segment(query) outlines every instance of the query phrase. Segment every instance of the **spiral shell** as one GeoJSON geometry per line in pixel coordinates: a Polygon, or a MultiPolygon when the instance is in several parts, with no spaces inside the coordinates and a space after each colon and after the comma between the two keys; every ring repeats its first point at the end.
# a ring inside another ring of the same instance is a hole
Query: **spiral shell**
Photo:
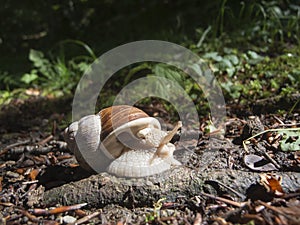
{"type": "Polygon", "coordinates": [[[141,110],[135,107],[124,105],[120,105],[102,109],[97,115],[89,115],[84,117],[78,121],[73,122],[70,126],[65,129],[64,136],[69,147],[75,155],[80,165],[87,170],[99,172],[104,171],[120,176],[131,177],[140,177],[152,175],[170,169],[171,165],[179,165],[180,163],[172,157],[175,147],[172,143],[161,144],[163,139],[167,136],[167,132],[162,130],[158,120],[149,116],[141,110]]]}

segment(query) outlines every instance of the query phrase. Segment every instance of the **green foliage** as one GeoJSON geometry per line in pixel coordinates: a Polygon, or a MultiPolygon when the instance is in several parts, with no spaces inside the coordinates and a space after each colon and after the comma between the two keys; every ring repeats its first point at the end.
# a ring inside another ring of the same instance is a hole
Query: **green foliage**
{"type": "Polygon", "coordinates": [[[45,88],[46,93],[51,92],[57,94],[59,93],[56,91],[67,92],[71,90],[76,81],[76,75],[72,72],[77,69],[73,67],[72,62],[67,65],[61,60],[63,59],[58,58],[52,61],[46,58],[42,52],[31,49],[29,55],[29,59],[33,64],[33,68],[30,72],[23,75],[21,79],[25,84],[37,86],[45,88]]]}
{"type": "Polygon", "coordinates": [[[29,55],[29,60],[33,63],[33,68],[30,72],[23,75],[20,80],[24,83],[26,87],[34,86],[34,87],[43,89],[44,94],[51,94],[56,96],[60,96],[64,94],[70,94],[74,89],[83,73],[86,71],[90,64],[96,57],[94,53],[89,46],[84,43],[80,41],[74,40],[68,40],[61,43],[61,45],[70,43],[81,46],[85,49],[88,55],[77,56],[67,60],[63,53],[59,57],[53,58],[48,58],[40,51],[35,50],[31,48],[29,55]]]}
{"type": "Polygon", "coordinates": [[[25,84],[29,84],[33,82],[33,81],[38,79],[38,75],[36,74],[36,70],[34,70],[34,72],[33,70],[31,74],[29,74],[27,73],[22,76],[21,81],[25,83],[25,84]]]}
{"type": "Polygon", "coordinates": [[[0,90],[0,105],[8,104],[12,99],[17,98],[25,99],[29,97],[26,93],[26,89],[35,89],[43,95],[49,95],[57,97],[70,94],[73,92],[79,80],[84,73],[96,57],[94,53],[88,45],[80,41],[74,40],[67,40],[60,43],[60,54],[55,56],[51,54],[46,55],[42,52],[37,50],[31,49],[28,57],[33,66],[29,73],[25,73],[20,77],[10,75],[6,72],[0,73],[1,88],[4,90],[0,90]],[[86,55],[78,55],[71,57],[67,57],[63,48],[61,48],[67,44],[72,44],[83,48],[88,54],[86,55]]]}
{"type": "Polygon", "coordinates": [[[214,16],[212,22],[206,29],[200,28],[196,29],[196,34],[199,38],[198,44],[192,44],[191,47],[197,49],[197,51],[208,52],[215,50],[219,51],[225,46],[234,48],[238,47],[245,50],[252,49],[256,52],[269,52],[282,50],[286,47],[286,43],[300,44],[300,6],[290,1],[265,1],[261,0],[247,1],[231,1],[223,0],[218,2],[218,9],[214,16]],[[207,39],[210,43],[205,43],[207,39]]]}
{"type": "Polygon", "coordinates": [[[264,41],[268,43],[272,43],[278,39],[282,43],[287,40],[292,41],[299,43],[300,39],[299,40],[300,28],[299,26],[300,22],[300,6],[292,3],[288,3],[286,8],[282,5],[280,1],[263,1],[256,6],[264,19],[256,21],[255,26],[254,32],[252,34],[253,38],[258,35],[264,41]]]}
{"type": "Polygon", "coordinates": [[[70,93],[75,86],[84,71],[83,69],[85,68],[82,64],[83,62],[80,64],[75,63],[72,59],[66,62],[63,58],[57,58],[53,60],[46,58],[42,52],[32,49],[29,54],[29,59],[33,64],[33,68],[30,72],[23,75],[21,81],[28,85],[32,85],[43,89],[45,94],[51,93],[57,96],[70,93]]]}
{"type": "Polygon", "coordinates": [[[18,96],[19,98],[19,95],[21,99],[25,99],[27,97],[24,94],[24,89],[15,89],[12,91],[4,90],[0,90],[0,106],[8,104],[14,99],[18,96]]]}
{"type": "MultiPolygon", "coordinates": [[[[201,56],[203,60],[207,63],[214,73],[222,87],[226,102],[235,102],[246,105],[261,99],[282,96],[289,96],[293,94],[299,93],[300,55],[300,48],[296,47],[290,49],[281,55],[273,58],[268,57],[251,50],[245,52],[241,52],[235,49],[225,47],[221,52],[212,51],[206,53],[201,56]]],[[[114,99],[114,95],[125,85],[142,76],[150,76],[154,75],[174,81],[180,85],[193,101],[199,113],[206,113],[209,108],[206,98],[197,83],[187,74],[173,66],[159,63],[144,62],[132,66],[119,71],[118,78],[118,85],[113,86],[111,85],[106,88],[105,94],[101,96],[102,101],[102,105],[111,105],[114,99]],[[125,82],[121,82],[123,78],[125,82]]],[[[150,80],[148,86],[155,86],[156,93],[158,93],[162,96],[176,94],[177,89],[172,93],[168,93],[169,90],[163,85],[157,84],[157,80],[150,80]]],[[[175,112],[175,110],[172,105],[165,101],[159,100],[161,104],[170,112],[175,112]]],[[[149,104],[155,100],[152,98],[142,99],[141,104],[149,104]]],[[[190,67],[195,70],[199,70],[197,63],[190,67]]],[[[114,84],[116,79],[110,80],[114,84]]]]}
{"type": "Polygon", "coordinates": [[[20,84],[20,82],[13,76],[8,74],[8,72],[4,72],[0,71],[0,89],[6,90],[10,90],[15,88],[19,86],[20,84]]]}
{"type": "Polygon", "coordinates": [[[248,51],[245,53],[241,53],[234,49],[224,49],[224,54],[222,55],[216,52],[210,52],[203,55],[202,57],[209,63],[210,67],[218,78],[223,89],[224,90],[227,101],[233,100],[241,103],[252,102],[264,98],[280,95],[289,95],[299,93],[300,77],[299,75],[300,71],[300,49],[297,47],[287,52],[274,58],[259,55],[256,51],[248,51]]]}
{"type": "Polygon", "coordinates": [[[155,75],[163,77],[167,79],[172,80],[178,83],[179,84],[183,84],[183,76],[184,76],[182,72],[178,69],[165,64],[159,63],[160,64],[155,64],[152,69],[152,71],[155,75]]]}
{"type": "Polygon", "coordinates": [[[282,135],[282,139],[280,142],[280,147],[282,151],[296,151],[300,150],[300,129],[296,129],[298,130],[281,130],[277,132],[282,135]]]}
{"type": "MultiPolygon", "coordinates": [[[[3,40],[10,40],[7,28],[10,22],[16,28],[19,19],[20,27],[27,23],[31,24],[33,19],[37,21],[37,26],[28,31],[36,36],[22,35],[25,40],[38,40],[45,45],[45,49],[49,48],[49,39],[60,40],[58,52],[56,46],[51,52],[41,51],[30,49],[29,56],[31,66],[26,73],[22,72],[21,77],[13,76],[8,72],[0,72],[0,103],[5,103],[26,89],[31,88],[41,90],[44,95],[60,96],[72,93],[83,73],[96,58],[94,51],[106,50],[119,44],[138,39],[160,39],[180,42],[183,46],[187,46],[207,62],[217,78],[224,92],[227,101],[232,101],[245,104],[260,99],[279,95],[288,96],[294,93],[299,93],[300,67],[300,52],[299,48],[300,26],[300,7],[290,1],[263,1],[259,0],[249,1],[229,1],[225,0],[209,1],[192,1],[188,3],[182,0],[175,2],[172,9],[165,10],[170,3],[153,2],[145,3],[141,12],[139,6],[132,3],[124,2],[114,5],[112,1],[94,3],[87,1],[72,2],[75,6],[81,8],[79,15],[69,4],[61,3],[46,5],[33,5],[33,10],[22,3],[23,9],[14,8],[13,1],[9,1],[7,7],[13,9],[14,20],[10,21],[4,15],[0,24],[4,31],[3,40]],[[101,29],[95,29],[92,25],[93,21],[101,21],[103,14],[94,13],[101,8],[113,8],[117,15],[107,15],[110,21],[101,23],[101,29]],[[65,40],[64,33],[61,27],[71,34],[75,34],[82,40],[89,36],[88,42],[93,44],[93,49],[83,41],[75,40],[65,40]],[[45,19],[49,17],[53,19],[52,25],[45,19]],[[84,50],[84,55],[75,50],[79,48],[84,50]],[[135,25],[128,31],[126,24],[135,25]],[[40,39],[46,35],[45,42],[40,39]],[[153,11],[157,16],[151,17],[153,11]],[[139,13],[134,13],[130,15],[131,10],[139,13]],[[165,19],[159,19],[162,14],[165,19]],[[36,17],[32,17],[32,10],[36,17]],[[87,31],[92,35],[86,35],[87,31]],[[55,38],[50,36],[56,34],[55,38]]],[[[205,97],[201,89],[188,75],[172,66],[158,63],[144,62],[125,68],[118,72],[118,76],[110,80],[101,96],[102,106],[110,105],[113,101],[114,97],[123,86],[140,77],[154,75],[167,78],[178,83],[192,99],[199,111],[205,113],[208,107],[205,97]]],[[[157,85],[154,80],[151,85],[156,85],[157,90],[164,95],[167,89],[162,85],[157,85]]],[[[15,40],[10,46],[30,46],[30,44],[15,40]]],[[[165,108],[174,111],[171,105],[164,101],[161,101],[165,108]]],[[[149,98],[142,101],[149,103],[154,99],[149,98]]],[[[197,69],[195,64],[190,69],[197,69]]]]}

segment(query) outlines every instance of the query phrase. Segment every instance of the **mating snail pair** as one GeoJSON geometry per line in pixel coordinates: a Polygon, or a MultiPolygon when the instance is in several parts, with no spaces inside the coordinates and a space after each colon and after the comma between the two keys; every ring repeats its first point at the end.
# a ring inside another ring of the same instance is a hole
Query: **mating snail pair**
{"type": "Polygon", "coordinates": [[[149,116],[141,110],[135,107],[124,105],[120,105],[102,109],[98,114],[86,116],[75,122],[65,129],[64,136],[69,147],[75,155],[80,165],[85,169],[97,171],[104,170],[115,175],[125,177],[142,177],[160,173],[170,169],[172,165],[180,165],[180,162],[173,158],[173,153],[176,147],[170,141],[182,125],[180,121],[171,132],[161,130],[160,122],[155,118],[149,116]]]}

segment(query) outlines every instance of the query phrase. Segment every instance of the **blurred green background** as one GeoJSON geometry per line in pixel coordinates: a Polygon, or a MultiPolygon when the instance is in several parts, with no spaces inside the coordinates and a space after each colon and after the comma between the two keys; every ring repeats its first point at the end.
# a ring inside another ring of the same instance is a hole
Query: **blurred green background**
{"type": "MultiPolygon", "coordinates": [[[[73,0],[65,1],[3,0],[0,13],[0,107],[8,104],[15,99],[27,99],[34,95],[58,98],[72,95],[81,76],[96,57],[113,48],[131,41],[153,39],[171,41],[189,48],[200,56],[211,68],[221,84],[227,102],[247,105],[256,101],[281,96],[291,97],[299,94],[300,66],[300,0],[263,1],[259,0],[248,1],[228,0],[203,1],[189,0],[157,1],[73,0]]],[[[105,93],[101,93],[103,107],[111,104],[115,94],[127,83],[139,76],[156,75],[163,76],[179,81],[196,104],[205,109],[206,101],[201,91],[183,72],[171,67],[148,63],[143,63],[125,68],[118,73],[118,79],[111,79],[107,85],[105,93]]],[[[173,109],[166,103],[162,103],[168,108],[173,109]]],[[[154,100],[146,99],[145,104],[154,100]]]]}

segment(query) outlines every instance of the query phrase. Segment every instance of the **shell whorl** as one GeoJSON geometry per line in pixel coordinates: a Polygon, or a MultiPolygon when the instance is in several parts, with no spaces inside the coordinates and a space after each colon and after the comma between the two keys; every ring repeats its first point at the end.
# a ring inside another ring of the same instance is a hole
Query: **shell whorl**
{"type": "MultiPolygon", "coordinates": [[[[150,116],[141,110],[135,107],[124,105],[120,105],[103,109],[99,113],[101,118],[102,130],[101,134],[102,150],[106,156],[110,159],[117,158],[122,155],[124,151],[128,148],[132,148],[134,149],[138,148],[143,149],[143,145],[142,140],[137,138],[137,132],[145,127],[152,126],[160,129],[160,124],[158,120],[150,116]]],[[[145,146],[144,148],[149,148],[149,146],[145,146]]]]}
{"type": "Polygon", "coordinates": [[[101,127],[100,116],[98,115],[90,115],[82,118],[77,122],[78,126],[75,138],[76,144],[76,146],[73,151],[76,158],[82,167],[89,171],[93,171],[92,167],[94,167],[90,164],[94,164],[95,158],[99,157],[99,152],[100,139],[101,127]]]}
{"type": "Polygon", "coordinates": [[[63,134],[64,138],[67,143],[67,144],[72,152],[74,153],[76,146],[76,142],[75,137],[77,133],[78,127],[78,121],[76,121],[71,124],[65,129],[63,134]]]}
{"type": "Polygon", "coordinates": [[[102,130],[101,137],[101,141],[102,141],[114,130],[122,126],[127,123],[141,118],[146,118],[150,116],[143,111],[135,107],[124,105],[117,105],[119,106],[114,106],[103,109],[99,112],[101,118],[102,130]]]}
{"type": "Polygon", "coordinates": [[[173,158],[174,145],[168,142],[165,146],[166,157],[154,157],[156,150],[161,139],[165,136],[167,132],[161,130],[160,124],[158,120],[148,115],[140,109],[130,106],[122,105],[102,109],[98,114],[86,116],[77,121],[73,122],[65,131],[64,135],[67,143],[75,155],[80,165],[87,170],[99,172],[107,171],[118,176],[133,177],[142,177],[160,173],[166,170],[170,169],[171,165],[179,165],[180,163],[173,158]],[[147,142],[142,138],[148,136],[155,142],[147,142]],[[149,129],[157,131],[154,135],[147,133],[149,129]],[[144,130],[146,132],[138,132],[144,130]]]}

